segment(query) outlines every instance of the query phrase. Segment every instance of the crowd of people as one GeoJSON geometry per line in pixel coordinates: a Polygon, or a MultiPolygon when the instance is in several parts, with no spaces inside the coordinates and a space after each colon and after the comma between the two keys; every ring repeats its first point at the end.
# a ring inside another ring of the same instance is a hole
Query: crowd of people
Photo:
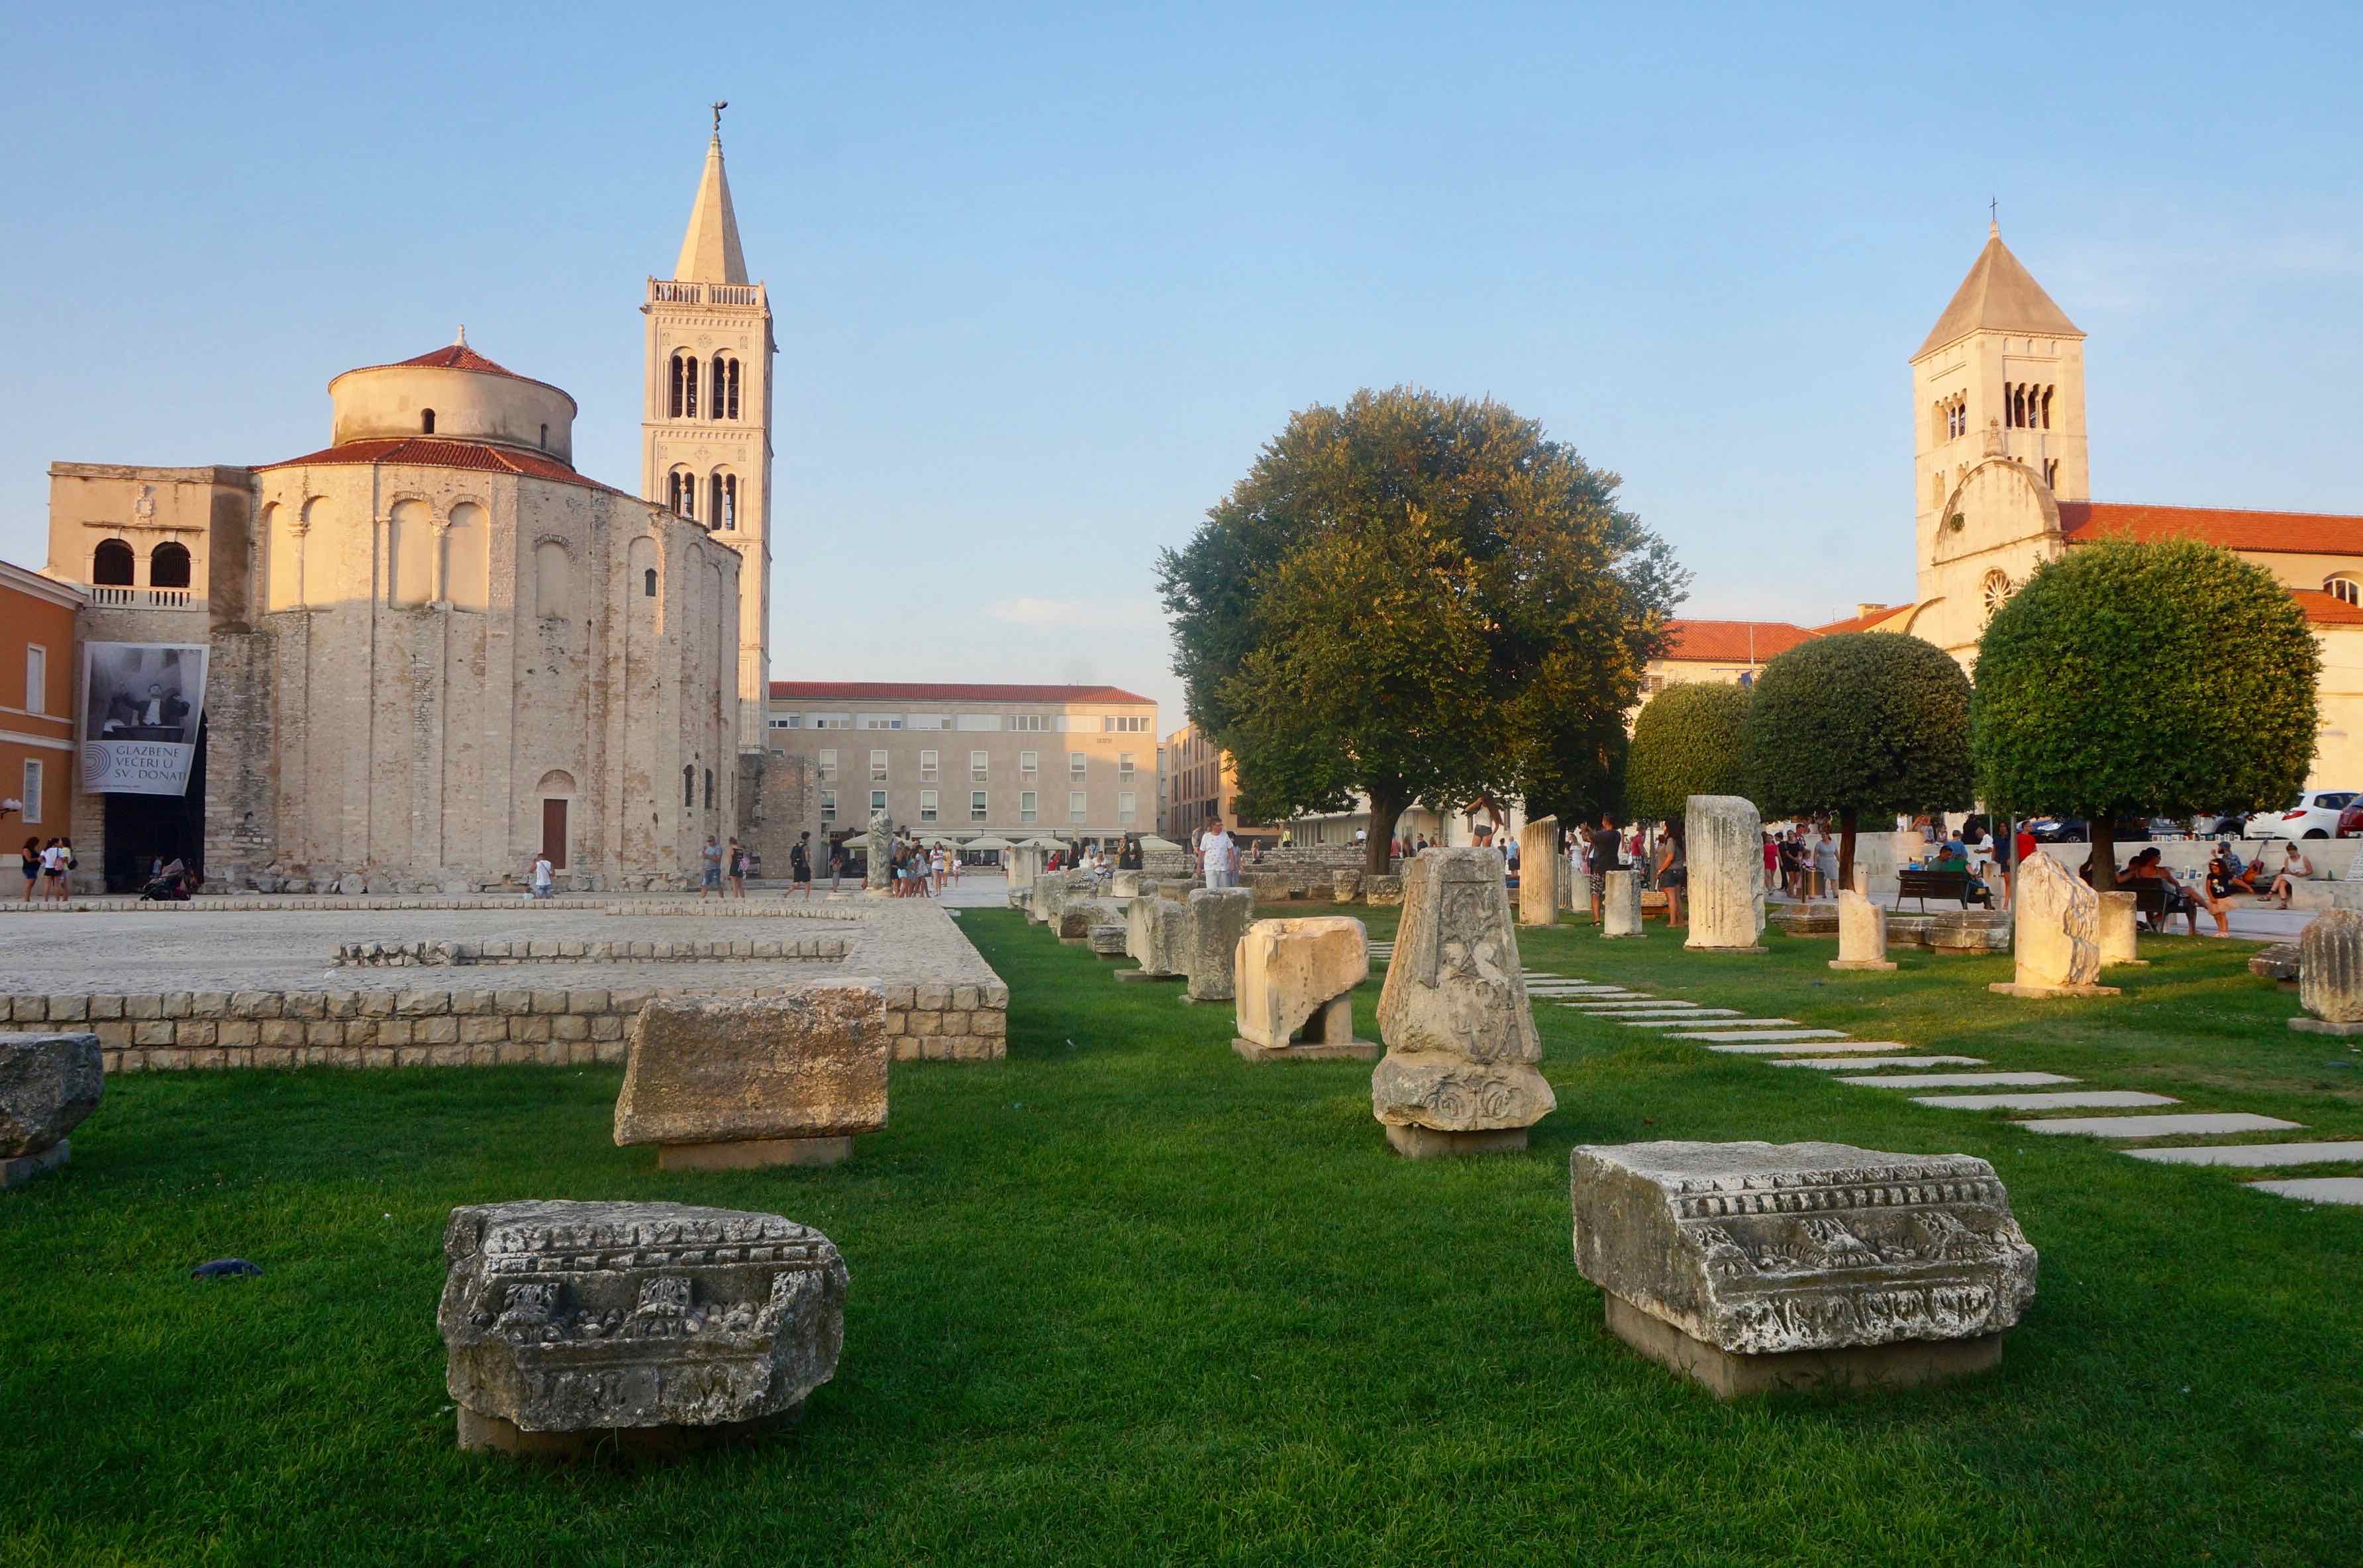
{"type": "Polygon", "coordinates": [[[70,873],[77,865],[70,837],[53,836],[45,841],[28,836],[20,849],[24,883],[22,901],[33,901],[38,894],[39,900],[72,901],[70,873]]]}

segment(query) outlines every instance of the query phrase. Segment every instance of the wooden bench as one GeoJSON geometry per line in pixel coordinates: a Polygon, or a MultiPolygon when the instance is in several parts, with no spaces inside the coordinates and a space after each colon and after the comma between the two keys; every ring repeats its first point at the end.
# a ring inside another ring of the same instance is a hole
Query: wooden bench
{"type": "Polygon", "coordinates": [[[2121,883],[2117,890],[2132,892],[2136,898],[2136,908],[2138,919],[2154,932],[2161,931],[2165,925],[2168,892],[2165,885],[2147,879],[2130,883],[2121,883]]]}
{"type": "Polygon", "coordinates": [[[1973,901],[1991,906],[1991,893],[1977,886],[1966,871],[1916,870],[1903,867],[1898,871],[1898,902],[1906,898],[1917,898],[1925,914],[1926,898],[1953,899],[1966,911],[1973,901]]]}

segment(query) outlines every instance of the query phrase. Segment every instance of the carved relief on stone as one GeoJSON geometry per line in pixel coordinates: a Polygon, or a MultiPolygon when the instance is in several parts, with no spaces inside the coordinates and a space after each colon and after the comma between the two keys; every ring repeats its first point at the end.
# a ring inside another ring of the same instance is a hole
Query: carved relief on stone
{"type": "Polygon", "coordinates": [[[2101,963],[2099,900],[2094,892],[2051,854],[2038,849],[2018,867],[2013,890],[2014,980],[1990,986],[1995,992],[2024,997],[2116,995],[2115,989],[2096,985],[2101,963]]]}

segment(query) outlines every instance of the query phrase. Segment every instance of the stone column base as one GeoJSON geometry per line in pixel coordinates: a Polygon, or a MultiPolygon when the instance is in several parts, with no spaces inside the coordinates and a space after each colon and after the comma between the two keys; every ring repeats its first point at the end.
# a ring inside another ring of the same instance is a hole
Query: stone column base
{"type": "Polygon", "coordinates": [[[1138,968],[1116,971],[1113,977],[1119,981],[1143,982],[1153,981],[1180,981],[1187,977],[1180,973],[1153,973],[1138,968]]]}
{"type": "Polygon", "coordinates": [[[1830,960],[1828,966],[1832,970],[1893,971],[1898,966],[1892,961],[1880,960],[1830,960]]]}
{"type": "Polygon", "coordinates": [[[1237,1055],[1251,1063],[1340,1060],[1374,1061],[1383,1051],[1379,1043],[1359,1040],[1334,1043],[1320,1042],[1295,1043],[1281,1048],[1269,1047],[1236,1035],[1232,1045],[1237,1055]]]}
{"type": "Polygon", "coordinates": [[[1968,1339],[1903,1342],[1833,1350],[1758,1353],[1731,1353],[1705,1342],[1610,1293],[1604,1296],[1608,1330],[1640,1353],[1703,1386],[1724,1400],[1775,1391],[1836,1387],[1903,1387],[1942,1382],[2000,1365],[2002,1336],[2000,1332],[1968,1339]]]}
{"type": "Polygon", "coordinates": [[[2288,1021],[2288,1027],[2293,1031],[2345,1037],[2363,1035],[2363,1022],[2340,1022],[2308,1017],[2292,1017],[2288,1021]]]}
{"type": "Polygon", "coordinates": [[[757,1168],[782,1165],[825,1165],[841,1163],[852,1156],[854,1141],[852,1136],[763,1139],[693,1144],[659,1145],[660,1170],[705,1170],[757,1168]]]}
{"type": "Polygon", "coordinates": [[[1685,943],[1685,951],[1710,954],[1762,954],[1768,952],[1768,948],[1761,944],[1725,946],[1692,944],[1685,943]]]}
{"type": "Polygon", "coordinates": [[[1988,987],[1992,993],[2025,999],[2083,998],[2120,995],[2121,988],[2097,985],[2076,985],[2054,987],[2018,984],[2014,982],[1994,982],[1988,987]]]}
{"type": "Polygon", "coordinates": [[[1389,1144],[1403,1158],[1419,1159],[1516,1152],[1529,1147],[1529,1127],[1467,1132],[1439,1131],[1425,1127],[1382,1123],[1389,1144]]]}
{"type": "Polygon", "coordinates": [[[50,1147],[28,1154],[0,1159],[0,1189],[13,1187],[65,1165],[70,1157],[70,1139],[62,1139],[50,1147]]]}
{"type": "Polygon", "coordinates": [[[457,1445],[464,1451],[498,1452],[531,1458],[569,1461],[599,1457],[664,1458],[757,1439],[797,1423],[804,1408],[802,1401],[775,1416],[709,1426],[670,1425],[640,1428],[603,1428],[567,1431],[526,1431],[505,1418],[457,1408],[457,1445]]]}

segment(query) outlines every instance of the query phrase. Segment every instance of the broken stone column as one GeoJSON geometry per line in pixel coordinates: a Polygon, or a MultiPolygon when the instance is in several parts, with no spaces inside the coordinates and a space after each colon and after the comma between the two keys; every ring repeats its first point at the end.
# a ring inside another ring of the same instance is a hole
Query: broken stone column
{"type": "Polygon", "coordinates": [[[1578,1269],[1604,1292],[1608,1327],[1632,1347],[1727,1397],[1781,1388],[1906,1385],[1947,1379],[1999,1364],[2002,1332],[2017,1322],[2035,1297],[2038,1258],[2014,1219],[2005,1188],[1988,1162],[1967,1155],[1892,1154],[1834,1143],[1659,1142],[1573,1149],[1570,1165],[1573,1244],[1578,1269]]]}
{"type": "Polygon", "coordinates": [[[1762,953],[1758,939],[1764,927],[1763,840],[1761,817],[1754,804],[1741,797],[1692,795],[1687,799],[1685,848],[1687,858],[1689,929],[1684,946],[1691,950],[1762,953]]]}
{"type": "Polygon", "coordinates": [[[1519,924],[1525,926],[1555,926],[1562,905],[1560,881],[1567,867],[1559,853],[1559,825],[1555,815],[1525,823],[1519,834],[1520,866],[1517,913],[1519,924]]]}
{"type": "Polygon", "coordinates": [[[1635,869],[1607,871],[1603,876],[1603,917],[1602,935],[1605,938],[1640,937],[1646,934],[1640,906],[1640,875],[1635,869]]]}
{"type": "Polygon", "coordinates": [[[1034,878],[1041,870],[1045,857],[1044,852],[1032,845],[1019,844],[1004,852],[1007,873],[1006,886],[1012,893],[1029,888],[1034,878]]]}
{"type": "Polygon", "coordinates": [[[2301,1004],[2311,1016],[2289,1020],[2292,1030],[2342,1035],[2363,1034],[2363,912],[2335,909],[2313,918],[2301,933],[2298,983],[2301,1004]]]}
{"type": "Polygon", "coordinates": [[[1858,890],[1840,890],[1836,899],[1840,955],[1828,965],[1832,969],[1892,971],[1897,966],[1886,957],[1886,912],[1882,906],[1858,890]]]}
{"type": "Polygon", "coordinates": [[[0,1032],[0,1189],[10,1187],[66,1164],[71,1156],[69,1133],[96,1110],[104,1095],[103,1054],[97,1033],[85,1032],[0,1032]]]}
{"type": "Polygon", "coordinates": [[[1176,980],[1187,977],[1189,922],[1185,905],[1147,888],[1142,895],[1133,900],[1127,911],[1126,952],[1137,961],[1138,968],[1119,970],[1115,978],[1125,981],[1176,980]]]}
{"type": "Polygon", "coordinates": [[[2097,934],[2101,966],[2143,966],[2147,963],[2137,956],[2137,895],[2130,890],[2097,893],[2097,934]]]}
{"type": "Polygon", "coordinates": [[[1411,1158],[1524,1149],[1531,1125],[1555,1108],[1554,1093],[1535,1066],[1542,1053],[1524,985],[1515,935],[1499,858],[1488,848],[1434,848],[1408,862],[1403,911],[1377,1013],[1386,1051],[1372,1072],[1372,1110],[1396,1152],[1411,1158]]]}
{"type": "Polygon", "coordinates": [[[1346,916],[1256,921],[1240,939],[1236,968],[1237,1053],[1248,1061],[1373,1059],[1381,1049],[1375,1043],[1354,1039],[1352,993],[1369,976],[1368,941],[1362,922],[1346,916]]]}
{"type": "Polygon", "coordinates": [[[453,1209],[446,1229],[447,1279],[437,1318],[447,1350],[447,1389],[457,1406],[460,1446],[570,1458],[607,1447],[658,1452],[751,1434],[793,1418],[809,1394],[832,1378],[841,1348],[848,1270],[828,1237],[778,1215],[665,1203],[522,1201],[453,1209]]]}
{"type": "Polygon", "coordinates": [[[1236,952],[1240,939],[1252,918],[1254,896],[1245,889],[1192,889],[1185,906],[1188,980],[1184,999],[1193,1002],[1234,999],[1236,952]]]}
{"type": "Polygon", "coordinates": [[[2086,997],[2119,994],[2116,988],[2099,986],[2099,903],[2095,893],[2052,855],[2038,849],[2017,867],[2013,912],[2014,982],[1993,982],[1989,988],[1997,993],[2025,998],[2086,997]]]}
{"type": "Polygon", "coordinates": [[[872,814],[867,825],[865,873],[865,893],[870,896],[885,896],[890,892],[892,831],[888,817],[882,811],[872,814]]]}
{"type": "Polygon", "coordinates": [[[1144,873],[1137,870],[1119,870],[1112,873],[1111,894],[1117,899],[1129,899],[1138,894],[1144,873]]]}
{"type": "Polygon", "coordinates": [[[1362,873],[1359,870],[1334,870],[1331,874],[1331,886],[1333,901],[1338,903],[1352,903],[1360,896],[1362,873]]]}
{"type": "Polygon", "coordinates": [[[1111,962],[1126,957],[1127,932],[1126,926],[1102,916],[1102,922],[1093,924],[1089,931],[1087,943],[1094,955],[1111,962]]]}
{"type": "Polygon", "coordinates": [[[660,997],[648,1002],[633,1023],[625,1079],[616,1106],[614,1137],[618,1145],[658,1144],[660,1169],[707,1169],[837,1163],[851,1155],[854,1136],[885,1127],[890,1047],[882,985],[865,979],[812,984],[780,997],[701,1001],[660,997]]]}

